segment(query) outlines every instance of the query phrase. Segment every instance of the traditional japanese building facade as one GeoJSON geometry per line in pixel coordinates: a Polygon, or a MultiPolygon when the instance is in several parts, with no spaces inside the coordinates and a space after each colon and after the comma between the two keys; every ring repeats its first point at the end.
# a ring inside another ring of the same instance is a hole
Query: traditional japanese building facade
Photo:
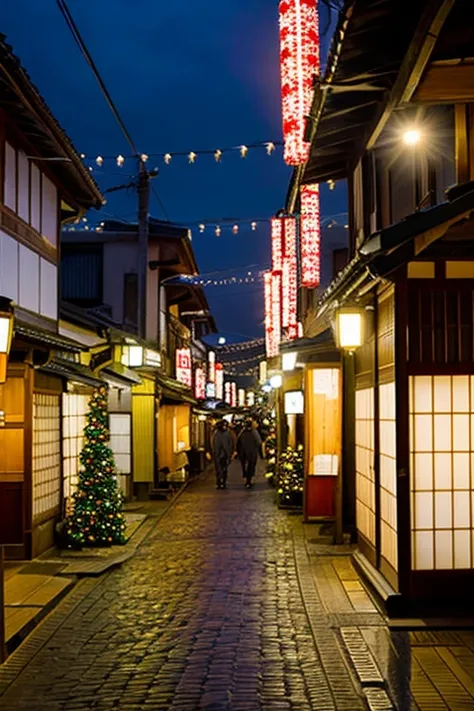
{"type": "Polygon", "coordinates": [[[343,398],[344,414],[341,453],[345,491],[351,493],[345,511],[348,523],[355,521],[359,546],[357,561],[393,612],[420,609],[429,614],[430,604],[470,602],[474,585],[474,444],[472,440],[474,355],[473,347],[474,247],[474,165],[473,160],[474,32],[465,22],[468,3],[462,1],[414,3],[407,12],[400,13],[399,3],[389,0],[379,3],[377,13],[369,12],[368,2],[357,0],[344,4],[325,75],[316,87],[309,124],[311,151],[307,163],[295,170],[288,196],[287,211],[297,211],[301,185],[348,178],[350,202],[350,260],[317,301],[315,332],[333,328],[343,356],[344,385],[343,398]],[[343,333],[343,315],[353,331],[343,333]],[[396,43],[380,42],[380,38],[396,37],[396,43]]]}
{"type": "Polygon", "coordinates": [[[164,479],[184,479],[188,465],[187,452],[192,448],[192,412],[197,406],[194,388],[194,372],[191,348],[193,340],[198,341],[210,331],[215,332],[215,325],[202,289],[183,277],[195,277],[197,269],[187,230],[167,223],[150,220],[146,294],[146,339],[138,335],[138,231],[135,225],[105,222],[103,231],[96,233],[75,230],[63,232],[62,241],[62,293],[64,300],[100,315],[110,323],[109,340],[120,352],[122,366],[139,374],[140,382],[132,385],[131,422],[132,444],[131,449],[132,493],[143,498],[164,479]]]}
{"type": "Polygon", "coordinates": [[[11,305],[14,333],[9,355],[5,382],[0,384],[0,542],[8,545],[7,556],[19,558],[31,558],[53,545],[54,523],[61,514],[63,500],[62,483],[62,431],[63,395],[71,372],[59,366],[79,357],[82,346],[58,333],[58,277],[61,224],[78,217],[87,209],[102,206],[102,196],[71,143],[8,45],[4,36],[0,36],[0,79],[2,86],[0,97],[0,296],[11,305]]]}

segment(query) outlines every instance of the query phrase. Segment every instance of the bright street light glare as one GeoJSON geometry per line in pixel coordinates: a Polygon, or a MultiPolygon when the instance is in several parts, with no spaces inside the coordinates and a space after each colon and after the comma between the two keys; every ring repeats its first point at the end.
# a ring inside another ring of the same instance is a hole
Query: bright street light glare
{"type": "Polygon", "coordinates": [[[218,342],[219,345],[225,345],[226,343],[226,338],[224,337],[219,337],[218,342]]]}
{"type": "Polygon", "coordinates": [[[406,145],[416,145],[421,140],[421,135],[419,131],[415,129],[411,129],[404,132],[403,136],[403,140],[406,145]]]}

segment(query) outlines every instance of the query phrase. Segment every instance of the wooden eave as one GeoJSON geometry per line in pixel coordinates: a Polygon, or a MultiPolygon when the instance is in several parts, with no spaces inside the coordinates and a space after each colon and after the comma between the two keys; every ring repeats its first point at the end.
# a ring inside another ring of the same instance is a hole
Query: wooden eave
{"type": "Polygon", "coordinates": [[[346,2],[337,26],[325,74],[316,85],[307,134],[312,147],[306,164],[294,169],[287,197],[286,210],[294,212],[300,184],[335,180],[347,177],[366,150],[374,145],[394,109],[402,103],[410,100],[419,83],[444,24],[456,0],[432,0],[428,3],[416,0],[402,11],[399,0],[354,0],[346,2]]]}
{"type": "Polygon", "coordinates": [[[48,158],[56,160],[37,161],[52,174],[71,200],[83,209],[100,208],[104,200],[99,188],[84,165],[78,153],[21,64],[6,41],[6,36],[0,33],[0,108],[12,122],[15,128],[33,147],[38,158],[48,158]]]}

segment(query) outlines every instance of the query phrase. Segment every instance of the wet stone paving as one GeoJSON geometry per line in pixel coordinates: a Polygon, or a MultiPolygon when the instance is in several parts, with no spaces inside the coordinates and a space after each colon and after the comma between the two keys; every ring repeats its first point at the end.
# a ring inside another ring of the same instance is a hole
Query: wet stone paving
{"type": "MultiPolygon", "coordinates": [[[[132,560],[99,579],[0,697],[0,709],[55,711],[87,709],[160,710],[192,711],[196,709],[300,711],[336,708],[326,682],[302,599],[296,570],[294,542],[301,527],[300,518],[276,509],[274,495],[260,474],[253,490],[246,491],[234,464],[227,491],[215,491],[212,475],[191,485],[157,524],[132,560]]],[[[362,708],[354,686],[351,690],[355,709],[362,708]]],[[[16,652],[6,664],[14,663],[16,652]]]]}
{"type": "Polygon", "coordinates": [[[300,516],[279,510],[261,472],[252,491],[245,491],[237,464],[233,464],[227,491],[216,491],[212,473],[193,482],[173,503],[163,516],[148,503],[145,531],[149,532],[130,561],[98,578],[83,578],[45,620],[29,636],[0,669],[0,710],[16,711],[87,711],[91,709],[135,711],[408,711],[474,710],[474,631],[391,631],[353,568],[349,550],[308,538],[316,529],[302,524],[300,516]]]}

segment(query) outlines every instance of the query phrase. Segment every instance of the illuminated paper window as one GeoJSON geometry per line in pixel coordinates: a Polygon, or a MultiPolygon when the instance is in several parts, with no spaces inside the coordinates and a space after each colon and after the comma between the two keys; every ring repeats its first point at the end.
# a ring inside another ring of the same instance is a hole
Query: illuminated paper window
{"type": "Polygon", "coordinates": [[[474,526],[473,516],[474,500],[474,377],[466,375],[454,376],[415,376],[410,378],[409,410],[410,414],[410,468],[412,551],[412,566],[414,570],[436,570],[473,569],[474,526]]]}
{"type": "MultiPolygon", "coordinates": [[[[339,386],[340,370],[336,368],[316,368],[307,368],[304,401],[300,392],[299,403],[301,408],[304,403],[305,421],[305,431],[312,433],[307,439],[307,460],[309,476],[337,476],[339,468],[341,445],[341,404],[339,394],[339,386]]],[[[296,393],[287,393],[284,395],[295,395],[296,393]]]]}
{"type": "Polygon", "coordinates": [[[368,388],[356,391],[356,434],[355,438],[356,450],[356,514],[357,528],[360,532],[371,544],[375,546],[375,485],[374,462],[374,388],[368,388]]]}
{"type": "Polygon", "coordinates": [[[33,520],[40,518],[49,513],[53,515],[59,513],[61,477],[60,446],[61,429],[60,424],[60,399],[58,395],[52,395],[33,393],[33,443],[32,466],[33,504],[33,520]]]}
{"type": "Polygon", "coordinates": [[[68,508],[70,507],[72,495],[77,488],[78,478],[78,474],[80,466],[79,458],[84,442],[84,429],[87,423],[86,416],[89,410],[88,405],[89,396],[78,394],[65,394],[63,396],[63,492],[64,498],[68,500],[68,508]]]}
{"type": "Polygon", "coordinates": [[[398,569],[397,529],[396,448],[396,421],[395,398],[395,382],[381,385],[379,389],[379,421],[380,475],[380,507],[381,529],[381,553],[394,569],[398,569]]]}

